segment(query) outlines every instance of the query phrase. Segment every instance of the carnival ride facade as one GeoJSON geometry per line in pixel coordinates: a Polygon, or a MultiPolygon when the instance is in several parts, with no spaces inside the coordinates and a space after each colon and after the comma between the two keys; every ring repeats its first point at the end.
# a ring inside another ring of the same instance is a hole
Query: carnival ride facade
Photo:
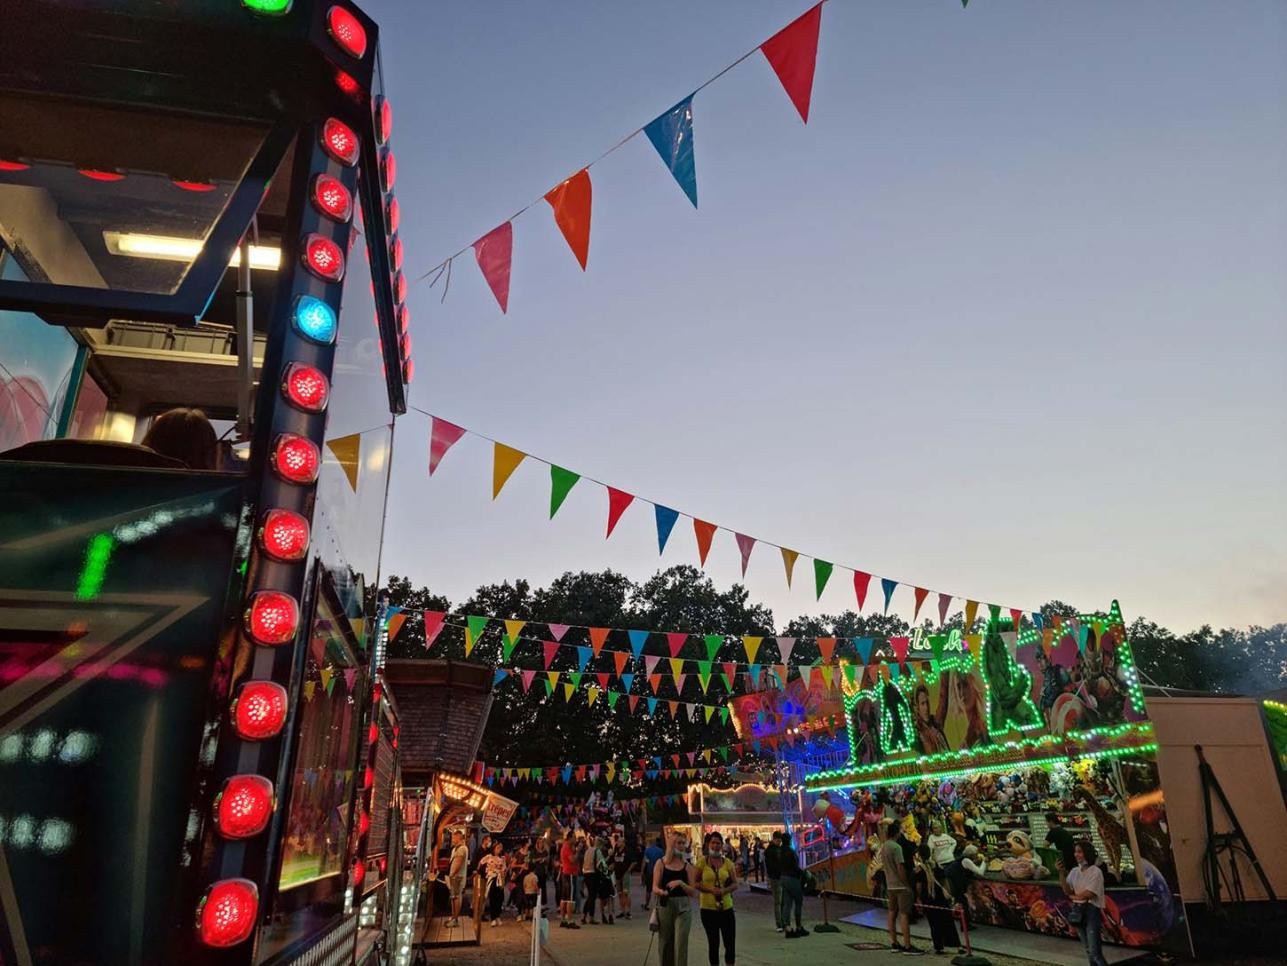
{"type": "Polygon", "coordinates": [[[177,5],[135,0],[15,0],[5,5],[7,46],[0,68],[0,363],[38,412],[17,422],[0,461],[0,634],[4,671],[0,700],[1,958],[4,962],[189,963],[352,962],[392,935],[401,853],[398,716],[373,647],[377,582],[393,428],[410,376],[389,109],[378,68],[377,26],[350,2],[202,0],[177,5]],[[172,407],[201,407],[221,434],[212,465],[192,466],[139,445],[150,422],[172,407]]]}

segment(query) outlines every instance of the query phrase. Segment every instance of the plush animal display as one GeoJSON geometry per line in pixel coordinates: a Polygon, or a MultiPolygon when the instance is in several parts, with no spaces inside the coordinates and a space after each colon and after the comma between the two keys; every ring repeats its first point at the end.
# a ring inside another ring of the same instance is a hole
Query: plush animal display
{"type": "Polygon", "coordinates": [[[1010,850],[1011,856],[1002,861],[1002,870],[1007,878],[1016,879],[1029,879],[1043,877],[1047,871],[1036,857],[1028,834],[1018,830],[1010,832],[1006,838],[1006,843],[1010,850]]]}

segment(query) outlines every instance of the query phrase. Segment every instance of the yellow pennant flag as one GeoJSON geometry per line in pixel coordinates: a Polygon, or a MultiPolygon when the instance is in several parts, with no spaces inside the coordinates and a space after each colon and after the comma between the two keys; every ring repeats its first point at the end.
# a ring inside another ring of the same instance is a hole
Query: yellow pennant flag
{"type": "Polygon", "coordinates": [[[705,720],[708,724],[710,722],[715,710],[715,706],[705,705],[705,720]]]}
{"type": "Polygon", "coordinates": [[[600,689],[593,686],[587,687],[588,697],[588,704],[592,707],[600,695],[600,689]]]}
{"type": "Polygon", "coordinates": [[[495,499],[514,471],[525,457],[525,453],[501,443],[497,442],[494,446],[493,489],[493,499],[495,499]]]}
{"type": "Polygon", "coordinates": [[[970,653],[976,664],[979,660],[982,643],[982,635],[978,634],[971,634],[967,636],[967,640],[970,653]]]}
{"type": "Polygon", "coordinates": [[[781,552],[783,559],[788,587],[791,587],[794,566],[799,555],[797,551],[781,548],[781,552]]]}
{"type": "Polygon", "coordinates": [[[967,634],[972,630],[979,605],[977,601],[971,600],[967,600],[964,611],[964,618],[965,624],[964,629],[967,634]]]}
{"type": "Polygon", "coordinates": [[[360,463],[360,450],[361,434],[352,434],[328,441],[325,446],[332,452],[345,474],[352,488],[356,493],[360,463]]]}
{"type": "Polygon", "coordinates": [[[833,686],[833,668],[829,665],[824,665],[821,669],[824,682],[827,689],[831,689],[833,686]]]}
{"type": "Polygon", "coordinates": [[[747,659],[747,663],[755,663],[755,659],[759,648],[764,638],[752,636],[743,636],[742,640],[747,659]]]}
{"type": "Polygon", "coordinates": [[[708,749],[704,749],[701,754],[701,757],[709,764],[711,760],[711,751],[708,749]]]}
{"type": "Polygon", "coordinates": [[[565,682],[563,686],[565,695],[565,701],[570,703],[572,697],[576,690],[573,684],[565,682]]]}
{"type": "Polygon", "coordinates": [[[334,673],[330,667],[324,667],[319,671],[319,675],[323,689],[329,691],[328,685],[334,673]]]}
{"type": "Polygon", "coordinates": [[[505,627],[506,635],[509,639],[511,643],[516,643],[520,634],[526,623],[526,620],[519,620],[507,619],[503,621],[505,627]]]}
{"type": "Polygon", "coordinates": [[[683,675],[684,663],[684,659],[671,657],[669,661],[673,676],[677,678],[683,675]]]}
{"type": "Polygon", "coordinates": [[[1053,635],[1053,629],[1048,627],[1043,629],[1042,634],[1041,644],[1044,654],[1048,657],[1052,649],[1053,635]]]}
{"type": "Polygon", "coordinates": [[[608,762],[606,765],[606,779],[608,783],[612,783],[615,780],[616,768],[617,767],[615,762],[608,762]]]}
{"type": "Polygon", "coordinates": [[[557,687],[561,672],[557,671],[547,671],[546,673],[550,684],[552,688],[557,687]]]}
{"type": "Polygon", "coordinates": [[[308,681],[304,683],[303,690],[304,699],[307,702],[311,701],[315,692],[316,683],[312,681],[308,681]]]}

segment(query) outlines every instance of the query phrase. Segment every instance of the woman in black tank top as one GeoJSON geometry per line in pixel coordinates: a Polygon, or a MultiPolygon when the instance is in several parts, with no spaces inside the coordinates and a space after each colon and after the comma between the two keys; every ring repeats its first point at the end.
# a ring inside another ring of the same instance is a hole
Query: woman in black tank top
{"type": "Polygon", "coordinates": [[[660,935],[660,954],[662,966],[686,966],[688,939],[692,919],[690,897],[697,894],[694,869],[684,858],[687,847],[686,838],[682,832],[672,831],[668,837],[666,854],[655,864],[653,876],[653,894],[657,900],[657,928],[660,935]]]}

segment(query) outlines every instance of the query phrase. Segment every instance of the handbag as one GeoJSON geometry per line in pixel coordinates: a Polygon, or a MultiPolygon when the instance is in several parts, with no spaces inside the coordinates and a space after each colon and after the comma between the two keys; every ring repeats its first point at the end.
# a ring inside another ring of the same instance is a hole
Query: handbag
{"type": "Polygon", "coordinates": [[[1085,923],[1085,902],[1074,902],[1066,918],[1069,923],[1073,925],[1080,925],[1085,923]]]}

